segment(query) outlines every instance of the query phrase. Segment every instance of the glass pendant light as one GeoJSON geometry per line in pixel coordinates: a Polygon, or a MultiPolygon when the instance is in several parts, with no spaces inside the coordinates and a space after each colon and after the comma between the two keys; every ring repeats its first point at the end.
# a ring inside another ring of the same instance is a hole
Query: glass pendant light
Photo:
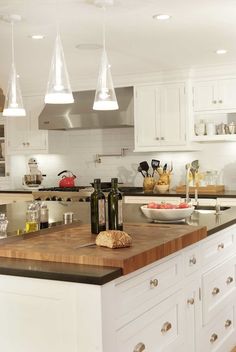
{"type": "Polygon", "coordinates": [[[47,87],[47,91],[45,97],[45,104],[69,104],[75,102],[73,97],[66,65],[64,55],[63,49],[60,37],[59,30],[57,33],[55,44],[54,51],[52,59],[50,72],[47,87]]]}
{"type": "Polygon", "coordinates": [[[25,110],[23,106],[23,101],[20,88],[19,81],[19,77],[16,72],[15,64],[14,51],[14,19],[12,18],[11,22],[12,52],[12,61],[10,74],[5,102],[3,113],[3,116],[25,116],[26,114],[25,110]]]}
{"type": "MultiPolygon", "coordinates": [[[[99,70],[97,85],[93,107],[93,110],[116,110],[119,108],[118,105],[114,88],[111,73],[110,65],[108,61],[106,50],[105,41],[105,16],[104,14],[103,27],[103,46],[102,53],[99,70]]],[[[105,15],[105,7],[103,7],[104,13],[105,15]]]]}

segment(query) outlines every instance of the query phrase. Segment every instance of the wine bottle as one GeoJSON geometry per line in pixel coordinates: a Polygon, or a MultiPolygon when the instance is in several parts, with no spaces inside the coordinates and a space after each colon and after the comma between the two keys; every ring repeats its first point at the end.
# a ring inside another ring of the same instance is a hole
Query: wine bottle
{"type": "Polygon", "coordinates": [[[118,189],[118,179],[116,178],[112,178],[111,181],[111,190],[108,195],[108,219],[109,229],[114,230],[123,230],[123,225],[122,204],[122,195],[120,191],[118,189]]]}
{"type": "Polygon", "coordinates": [[[48,228],[49,226],[49,211],[47,206],[46,203],[42,203],[40,209],[40,229],[48,228]]]}
{"type": "Polygon", "coordinates": [[[100,179],[94,179],[94,191],[91,195],[90,205],[91,213],[91,231],[93,234],[97,234],[101,231],[107,230],[106,229],[106,222],[105,201],[105,196],[101,190],[101,183],[100,179]]]}

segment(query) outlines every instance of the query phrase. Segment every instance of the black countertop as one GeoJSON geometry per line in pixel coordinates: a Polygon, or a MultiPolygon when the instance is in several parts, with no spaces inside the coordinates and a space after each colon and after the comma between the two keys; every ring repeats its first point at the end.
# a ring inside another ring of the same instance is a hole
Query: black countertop
{"type": "MultiPolygon", "coordinates": [[[[0,258],[0,274],[4,274],[11,275],[38,278],[77,282],[101,285],[114,279],[122,275],[121,268],[100,267],[89,265],[82,265],[55,263],[30,260],[22,260],[16,259],[0,258]]],[[[195,211],[190,218],[180,224],[202,226],[206,226],[208,235],[210,235],[236,223],[236,207],[232,207],[222,211],[220,215],[216,215],[213,213],[207,213],[203,214],[195,211]]],[[[63,213],[68,212],[74,212],[75,219],[79,224],[90,223],[90,208],[89,203],[72,202],[47,202],[49,210],[49,222],[58,224],[58,226],[67,226],[65,225],[59,225],[63,217],[63,213]]],[[[0,212],[6,213],[9,221],[9,237],[16,235],[17,229],[23,230],[25,222],[25,214],[27,206],[27,202],[13,203],[15,204],[0,205],[0,212]]],[[[139,204],[124,204],[124,228],[126,223],[133,222],[147,223],[151,221],[143,215],[139,204]]]]}

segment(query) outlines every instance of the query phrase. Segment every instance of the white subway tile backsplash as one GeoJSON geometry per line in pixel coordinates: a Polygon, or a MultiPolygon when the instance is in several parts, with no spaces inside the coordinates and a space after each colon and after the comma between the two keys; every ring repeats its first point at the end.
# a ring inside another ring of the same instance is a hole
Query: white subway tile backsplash
{"type": "MultiPolygon", "coordinates": [[[[202,151],[194,152],[168,152],[134,153],[134,132],[133,128],[120,128],[116,129],[91,130],[69,131],[64,132],[65,153],[58,155],[54,154],[44,155],[33,155],[38,161],[40,170],[47,175],[44,181],[44,186],[56,186],[60,177],[56,176],[59,172],[66,169],[74,172],[77,176],[76,183],[79,185],[88,185],[94,178],[99,177],[104,181],[109,181],[111,177],[118,177],[120,182],[138,186],[142,186],[143,179],[140,173],[137,172],[137,167],[140,161],[147,160],[150,164],[152,158],[161,160],[163,164],[167,162],[169,166],[172,160],[174,167],[172,181],[173,186],[184,180],[185,174],[185,164],[199,158],[201,171],[212,170],[218,170],[220,173],[220,181],[224,183],[228,189],[236,189],[236,142],[225,143],[227,142],[201,144],[203,147],[202,151]],[[101,157],[101,163],[95,163],[96,154],[120,154],[122,148],[129,148],[125,152],[124,157],[109,156],[105,157],[101,157]]],[[[28,163],[29,156],[18,155],[10,157],[10,170],[12,179],[16,187],[21,186],[22,176],[28,172],[28,163]]]]}

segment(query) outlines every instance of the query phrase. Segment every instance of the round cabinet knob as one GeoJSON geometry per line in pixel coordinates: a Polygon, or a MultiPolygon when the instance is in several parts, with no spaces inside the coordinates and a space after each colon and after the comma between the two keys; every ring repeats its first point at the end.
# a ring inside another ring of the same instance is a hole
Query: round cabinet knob
{"type": "Polygon", "coordinates": [[[27,144],[24,142],[21,144],[24,146],[27,144]]]}
{"type": "Polygon", "coordinates": [[[218,246],[218,250],[224,249],[224,243],[220,243],[218,246]]]}
{"type": "Polygon", "coordinates": [[[197,261],[195,256],[194,255],[191,259],[190,257],[189,264],[191,265],[195,265],[197,261]]]}
{"type": "Polygon", "coordinates": [[[25,144],[28,146],[31,144],[28,142],[25,144]]]}
{"type": "Polygon", "coordinates": [[[161,330],[162,333],[166,333],[167,332],[172,328],[172,324],[169,322],[165,322],[162,327],[161,330]]]}
{"type": "Polygon", "coordinates": [[[158,280],[156,279],[152,279],[154,280],[150,280],[150,287],[153,288],[158,286],[158,280]]]}
{"type": "Polygon", "coordinates": [[[227,328],[231,326],[232,325],[232,321],[228,319],[229,320],[226,320],[225,324],[225,328],[227,328]]]}
{"type": "Polygon", "coordinates": [[[142,343],[138,343],[134,348],[133,352],[141,352],[145,351],[145,345],[142,343]]]}
{"type": "Polygon", "coordinates": [[[233,282],[233,277],[231,277],[229,276],[226,281],[227,284],[229,284],[233,282]]]}
{"type": "Polygon", "coordinates": [[[163,137],[161,137],[161,140],[165,140],[165,138],[163,137]]]}
{"type": "Polygon", "coordinates": [[[215,104],[218,102],[215,100],[213,100],[212,103],[215,104]]]}
{"type": "Polygon", "coordinates": [[[216,287],[212,290],[212,295],[217,295],[220,291],[220,289],[216,287]]]}
{"type": "Polygon", "coordinates": [[[221,104],[224,102],[221,100],[217,101],[221,104]]]}
{"type": "Polygon", "coordinates": [[[214,333],[211,335],[210,342],[213,343],[218,339],[218,335],[214,333]]]}
{"type": "Polygon", "coordinates": [[[194,304],[194,298],[190,298],[187,300],[187,304],[192,305],[194,304]]]}

